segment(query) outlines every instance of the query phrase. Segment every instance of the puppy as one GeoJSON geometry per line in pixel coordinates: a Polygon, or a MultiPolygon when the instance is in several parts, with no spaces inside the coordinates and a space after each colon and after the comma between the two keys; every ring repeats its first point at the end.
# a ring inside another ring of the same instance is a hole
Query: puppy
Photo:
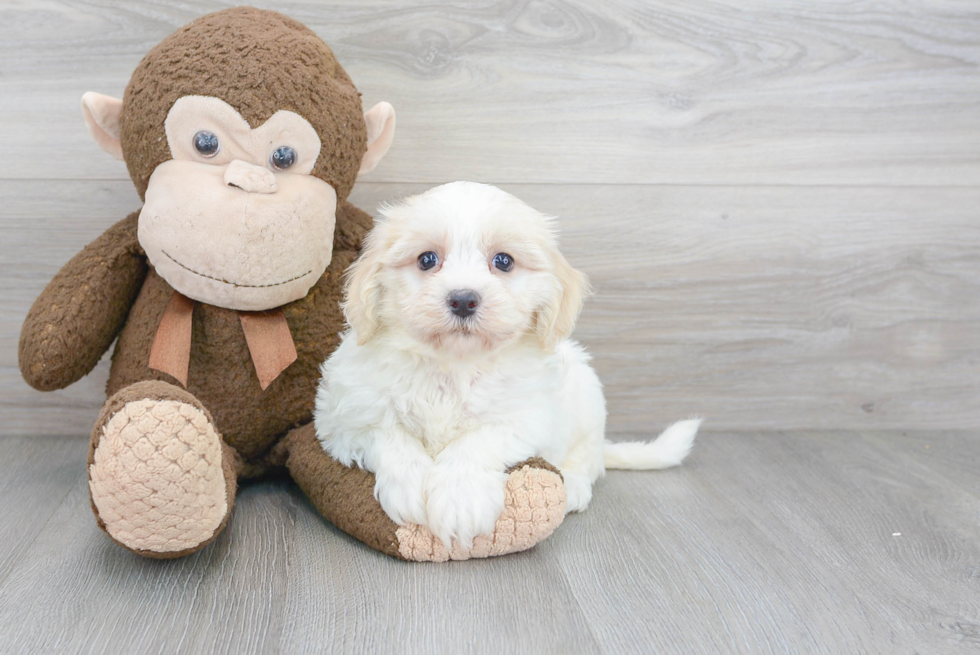
{"type": "Polygon", "coordinates": [[[700,421],[677,422],[652,443],[611,444],[604,441],[606,412],[602,387],[583,348],[569,338],[588,289],[585,277],[570,266],[558,249],[552,220],[497,187],[457,181],[381,209],[382,217],[367,238],[364,251],[348,272],[344,312],[350,326],[334,354],[322,366],[315,413],[316,432],[327,453],[347,466],[355,464],[376,474],[375,496],[394,522],[424,524],[448,546],[454,538],[467,549],[475,536],[492,532],[504,505],[506,468],[533,456],[542,457],[562,470],[569,511],[584,511],[591,499],[593,482],[610,468],[654,469],[680,464],[690,449],[700,421]]]}

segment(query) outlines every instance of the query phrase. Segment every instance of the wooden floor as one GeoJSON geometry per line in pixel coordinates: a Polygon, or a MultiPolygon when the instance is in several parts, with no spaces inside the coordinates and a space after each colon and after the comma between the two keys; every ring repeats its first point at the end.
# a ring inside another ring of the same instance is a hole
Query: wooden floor
{"type": "Polygon", "coordinates": [[[88,505],[83,440],[70,437],[12,437],[0,441],[4,475],[0,480],[0,651],[7,653],[463,653],[975,653],[980,647],[980,545],[977,528],[980,505],[978,432],[930,433],[871,432],[715,433],[704,435],[686,466],[662,472],[612,472],[599,483],[593,505],[582,515],[572,515],[554,536],[531,551],[494,560],[412,565],[377,554],[321,520],[291,482],[266,482],[241,492],[231,527],[212,546],[187,559],[163,562],[141,559],[114,546],[95,526],[88,505]]]}
{"type": "Polygon", "coordinates": [[[675,418],[706,415],[705,429],[685,467],[658,473],[611,472],[597,487],[593,505],[533,551],[490,561],[410,566],[373,553],[323,522],[289,481],[262,482],[241,492],[230,528],[204,552],[176,562],[144,561],[112,545],[93,523],[85,483],[86,436],[104,398],[107,362],[70,389],[43,395],[22,383],[16,357],[19,328],[32,301],[65,260],[140,204],[124,167],[98,150],[83,127],[78,100],[86,90],[119,95],[143,54],[178,26],[229,3],[216,0],[21,0],[0,5],[0,315],[0,653],[305,653],[953,653],[980,652],[980,12],[970,0],[901,2],[593,0],[259,0],[308,24],[329,43],[369,104],[388,99],[399,112],[395,145],[379,168],[359,182],[351,200],[372,213],[379,203],[460,178],[495,183],[560,219],[563,251],[596,287],[575,334],[592,352],[608,396],[612,439],[650,435],[675,418]]]}

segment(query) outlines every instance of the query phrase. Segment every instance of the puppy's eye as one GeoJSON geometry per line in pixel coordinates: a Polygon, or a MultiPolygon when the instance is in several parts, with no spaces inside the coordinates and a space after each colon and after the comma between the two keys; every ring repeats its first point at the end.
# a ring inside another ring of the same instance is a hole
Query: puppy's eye
{"type": "Polygon", "coordinates": [[[493,260],[494,267],[504,272],[508,272],[512,270],[515,263],[513,258],[508,253],[497,253],[493,260]]]}
{"type": "Polygon", "coordinates": [[[218,138],[214,133],[202,130],[196,133],[193,139],[194,147],[203,157],[210,158],[214,156],[218,153],[220,146],[218,138]]]}
{"type": "Polygon", "coordinates": [[[432,269],[438,264],[439,260],[438,255],[434,252],[428,251],[421,254],[418,258],[418,266],[420,270],[426,271],[432,269]]]}
{"type": "Polygon", "coordinates": [[[291,167],[295,162],[297,158],[297,153],[292,147],[286,146],[281,146],[272,153],[270,158],[270,162],[275,169],[280,170],[285,170],[291,167]]]}

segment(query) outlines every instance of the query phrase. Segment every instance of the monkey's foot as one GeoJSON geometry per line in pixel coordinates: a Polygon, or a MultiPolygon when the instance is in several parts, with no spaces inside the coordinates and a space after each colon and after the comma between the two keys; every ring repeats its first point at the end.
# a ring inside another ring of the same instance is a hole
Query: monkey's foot
{"type": "Polygon", "coordinates": [[[454,542],[450,550],[425,527],[413,524],[399,527],[396,532],[401,558],[414,561],[442,561],[492,557],[526,550],[548,537],[562,522],[566,513],[566,495],[560,474],[542,459],[534,458],[511,468],[506,485],[504,510],[498,519],[493,534],[476,537],[470,550],[464,549],[454,542]]]}
{"type": "Polygon", "coordinates": [[[189,393],[165,382],[142,382],[123,389],[108,400],[93,431],[89,460],[89,483],[92,505],[100,525],[116,542],[141,555],[157,558],[173,558],[191,553],[211,542],[227,523],[236,490],[233,452],[222,441],[207,410],[189,393]]]}
{"type": "Polygon", "coordinates": [[[426,528],[416,525],[397,526],[386,514],[374,496],[375,477],[372,473],[355,467],[346,467],[330,457],[317,439],[313,423],[294,429],[274,450],[276,464],[285,466],[319,512],[335,526],[371,547],[393,557],[415,561],[443,561],[496,556],[529,549],[549,536],[563,521],[566,510],[566,493],[559,470],[538,457],[511,467],[506,485],[505,507],[491,535],[476,537],[472,549],[464,550],[455,544],[449,549],[426,528]]]}

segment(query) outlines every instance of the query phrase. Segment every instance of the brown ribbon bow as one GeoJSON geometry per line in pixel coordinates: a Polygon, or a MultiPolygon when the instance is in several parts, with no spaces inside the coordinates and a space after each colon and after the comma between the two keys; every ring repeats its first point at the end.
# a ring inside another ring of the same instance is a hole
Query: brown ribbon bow
{"type": "MultiPolygon", "coordinates": [[[[259,312],[238,312],[252,360],[262,390],[266,389],[285,369],[297,359],[297,352],[287,323],[281,308],[259,312]]],[[[149,361],[149,367],[173,376],[186,388],[189,369],[194,301],[175,291],[165,310],[152,344],[149,361]]]]}

